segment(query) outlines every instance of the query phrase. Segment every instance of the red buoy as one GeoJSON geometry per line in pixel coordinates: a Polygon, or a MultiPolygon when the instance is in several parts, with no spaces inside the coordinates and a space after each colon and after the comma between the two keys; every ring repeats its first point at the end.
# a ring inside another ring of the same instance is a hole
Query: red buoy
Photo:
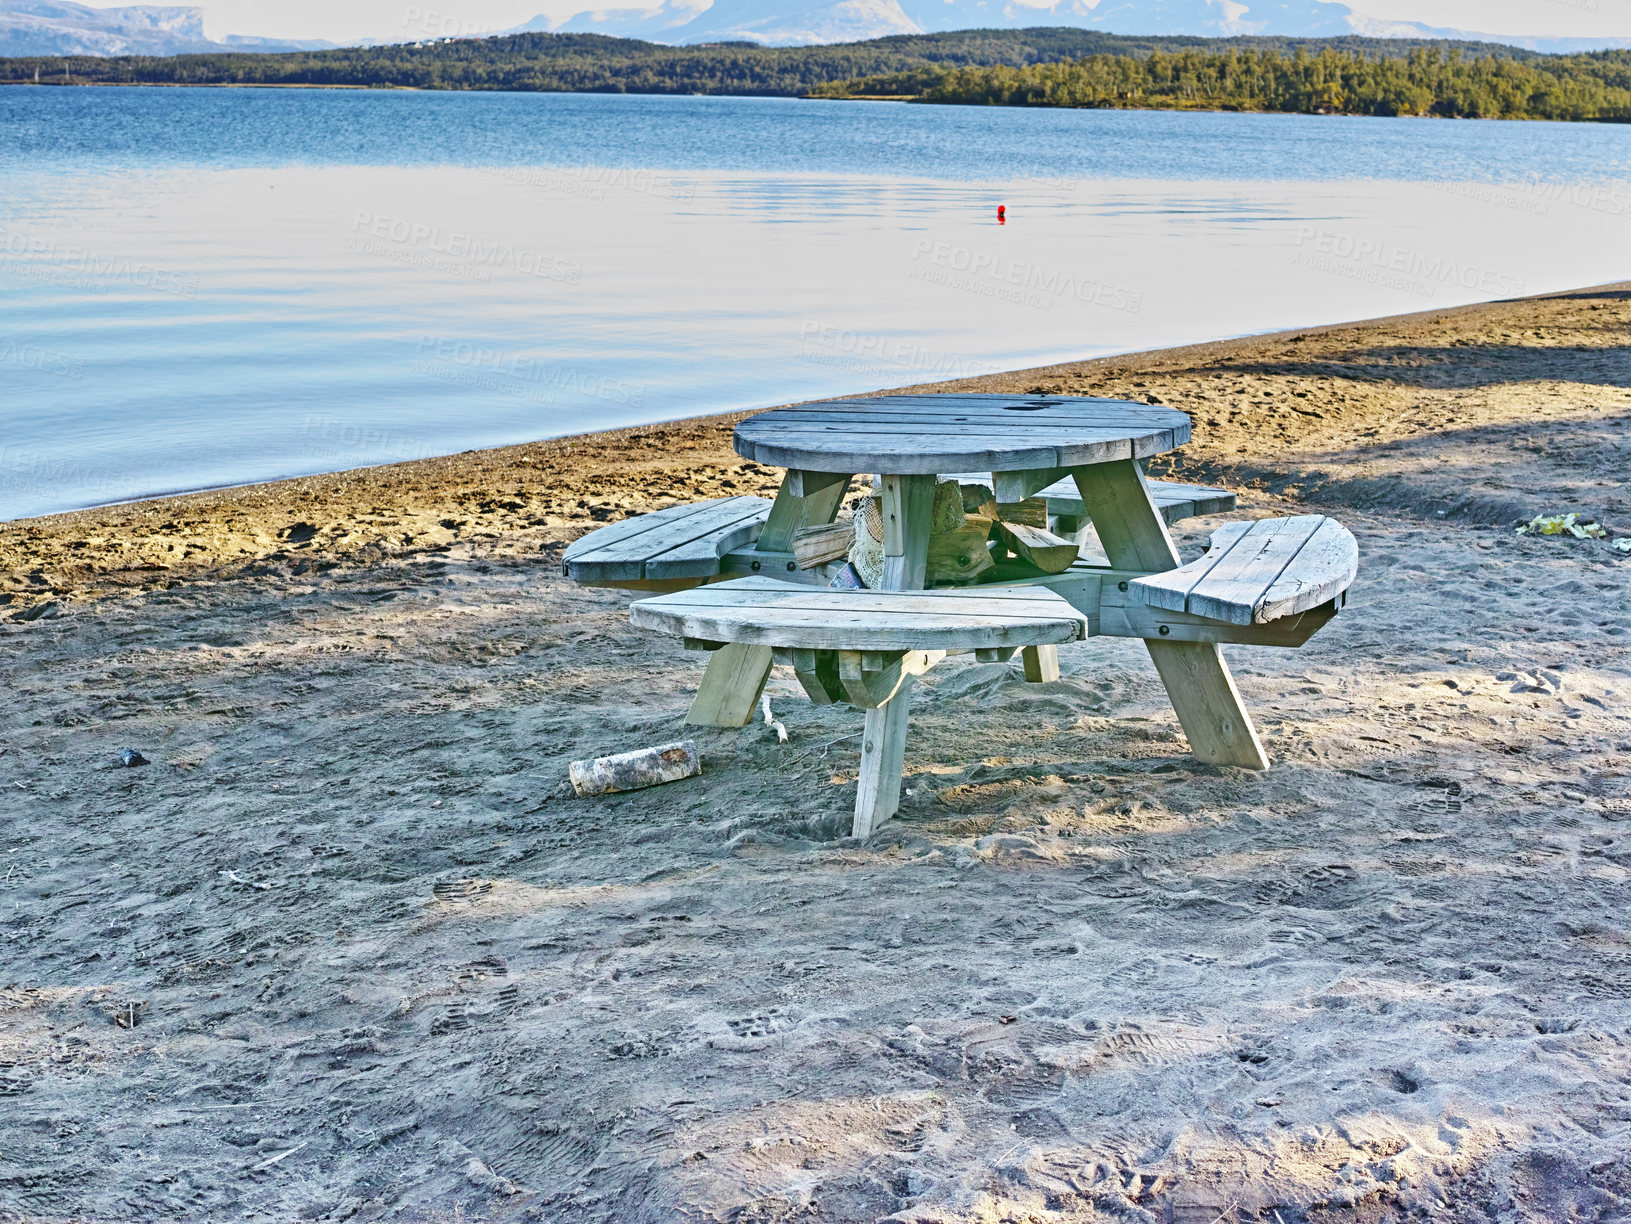
{"type": "Polygon", "coordinates": [[[1005,215],[1005,205],[999,204],[997,208],[997,217],[999,224],[1005,224],[1006,220],[1005,215]]]}

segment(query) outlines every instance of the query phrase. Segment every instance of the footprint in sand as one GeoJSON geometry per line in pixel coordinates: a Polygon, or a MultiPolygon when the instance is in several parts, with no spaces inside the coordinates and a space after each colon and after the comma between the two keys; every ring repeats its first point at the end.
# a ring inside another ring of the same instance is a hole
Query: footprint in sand
{"type": "Polygon", "coordinates": [[[727,1024],[734,1036],[741,1038],[754,1038],[771,1036],[785,1030],[778,1009],[772,1009],[768,1013],[752,1015],[740,1018],[727,1019],[727,1024]]]}
{"type": "Polygon", "coordinates": [[[433,901],[449,906],[454,906],[475,904],[479,899],[489,893],[493,887],[491,881],[472,879],[456,880],[433,884],[433,901]]]}
{"type": "Polygon", "coordinates": [[[461,1005],[454,1005],[449,1007],[445,1013],[434,1021],[430,1029],[430,1035],[435,1036],[468,1029],[472,1026],[472,1022],[465,1008],[461,1005]]]}

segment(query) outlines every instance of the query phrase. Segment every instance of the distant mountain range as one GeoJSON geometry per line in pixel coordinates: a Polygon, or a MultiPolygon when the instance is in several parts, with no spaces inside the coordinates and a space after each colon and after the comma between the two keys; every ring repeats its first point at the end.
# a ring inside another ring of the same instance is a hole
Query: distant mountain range
{"type": "Polygon", "coordinates": [[[1050,3],[1021,3],[1016,0],[712,0],[662,0],[656,7],[587,9],[560,23],[540,16],[511,32],[538,31],[593,32],[679,44],[745,39],[770,45],[807,45],[961,29],[1007,29],[1066,26],[1137,35],[1341,37],[1354,34],[1385,38],[1433,38],[1498,42],[1538,51],[1565,53],[1631,45],[1631,39],[1514,37],[1370,18],[1332,0],[1054,0],[1050,3]]]}
{"type": "MultiPolygon", "coordinates": [[[[656,0],[653,5],[584,10],[564,21],[538,17],[505,33],[540,31],[589,32],[675,44],[746,41],[775,46],[823,44],[961,29],[1012,29],[1060,25],[1125,34],[1219,37],[1262,35],[1320,38],[1359,34],[1373,37],[1470,39],[1497,42],[1537,51],[1563,53],[1631,45],[1631,39],[1512,37],[1368,18],[1333,0],[1052,0],[1051,4],[990,0],[656,0]]],[[[219,51],[275,52],[333,47],[323,40],[285,40],[208,34],[203,8],[144,6],[98,9],[64,0],[0,0],[0,56],[77,55],[164,55],[219,51]]],[[[379,38],[368,45],[405,40],[379,38]]]]}

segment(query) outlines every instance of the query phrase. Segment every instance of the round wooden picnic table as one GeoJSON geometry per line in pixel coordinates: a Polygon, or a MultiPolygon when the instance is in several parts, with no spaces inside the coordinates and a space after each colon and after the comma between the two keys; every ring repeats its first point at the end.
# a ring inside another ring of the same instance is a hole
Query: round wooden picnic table
{"type": "MultiPolygon", "coordinates": [[[[882,589],[913,592],[924,587],[936,477],[962,473],[991,473],[998,503],[1020,501],[1066,476],[1073,479],[1114,565],[1142,570],[1174,569],[1180,562],[1136,460],[1175,449],[1190,439],[1191,423],[1185,414],[1159,405],[1093,397],[973,394],[946,394],[839,399],[773,410],[744,420],[734,431],[734,449],[745,458],[789,469],[758,546],[784,549],[801,527],[832,521],[853,474],[876,474],[880,480],[884,536],[882,589]]],[[[911,694],[908,676],[887,706],[867,710],[858,783],[856,830],[862,835],[897,809],[911,694]]],[[[1059,677],[1055,646],[1027,647],[1027,678],[1045,680],[1059,677]]]]}
{"type": "Polygon", "coordinates": [[[1093,397],[972,394],[945,394],[838,399],[773,410],[744,420],[735,430],[734,447],[741,456],[772,466],[821,472],[927,475],[1071,468],[1150,456],[1179,447],[1190,439],[1190,420],[1185,414],[1159,405],[1093,397]]]}

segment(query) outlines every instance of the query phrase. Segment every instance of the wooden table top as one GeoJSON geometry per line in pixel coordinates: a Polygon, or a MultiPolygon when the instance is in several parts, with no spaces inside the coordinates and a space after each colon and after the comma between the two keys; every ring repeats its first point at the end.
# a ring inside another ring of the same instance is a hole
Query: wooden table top
{"type": "Polygon", "coordinates": [[[1087,397],[974,394],[945,394],[838,399],[772,410],[747,419],[736,427],[733,444],[738,455],[768,465],[822,472],[921,475],[974,471],[997,472],[1076,467],[1154,455],[1182,446],[1192,434],[1189,417],[1175,409],[1131,401],[1087,397]]]}

